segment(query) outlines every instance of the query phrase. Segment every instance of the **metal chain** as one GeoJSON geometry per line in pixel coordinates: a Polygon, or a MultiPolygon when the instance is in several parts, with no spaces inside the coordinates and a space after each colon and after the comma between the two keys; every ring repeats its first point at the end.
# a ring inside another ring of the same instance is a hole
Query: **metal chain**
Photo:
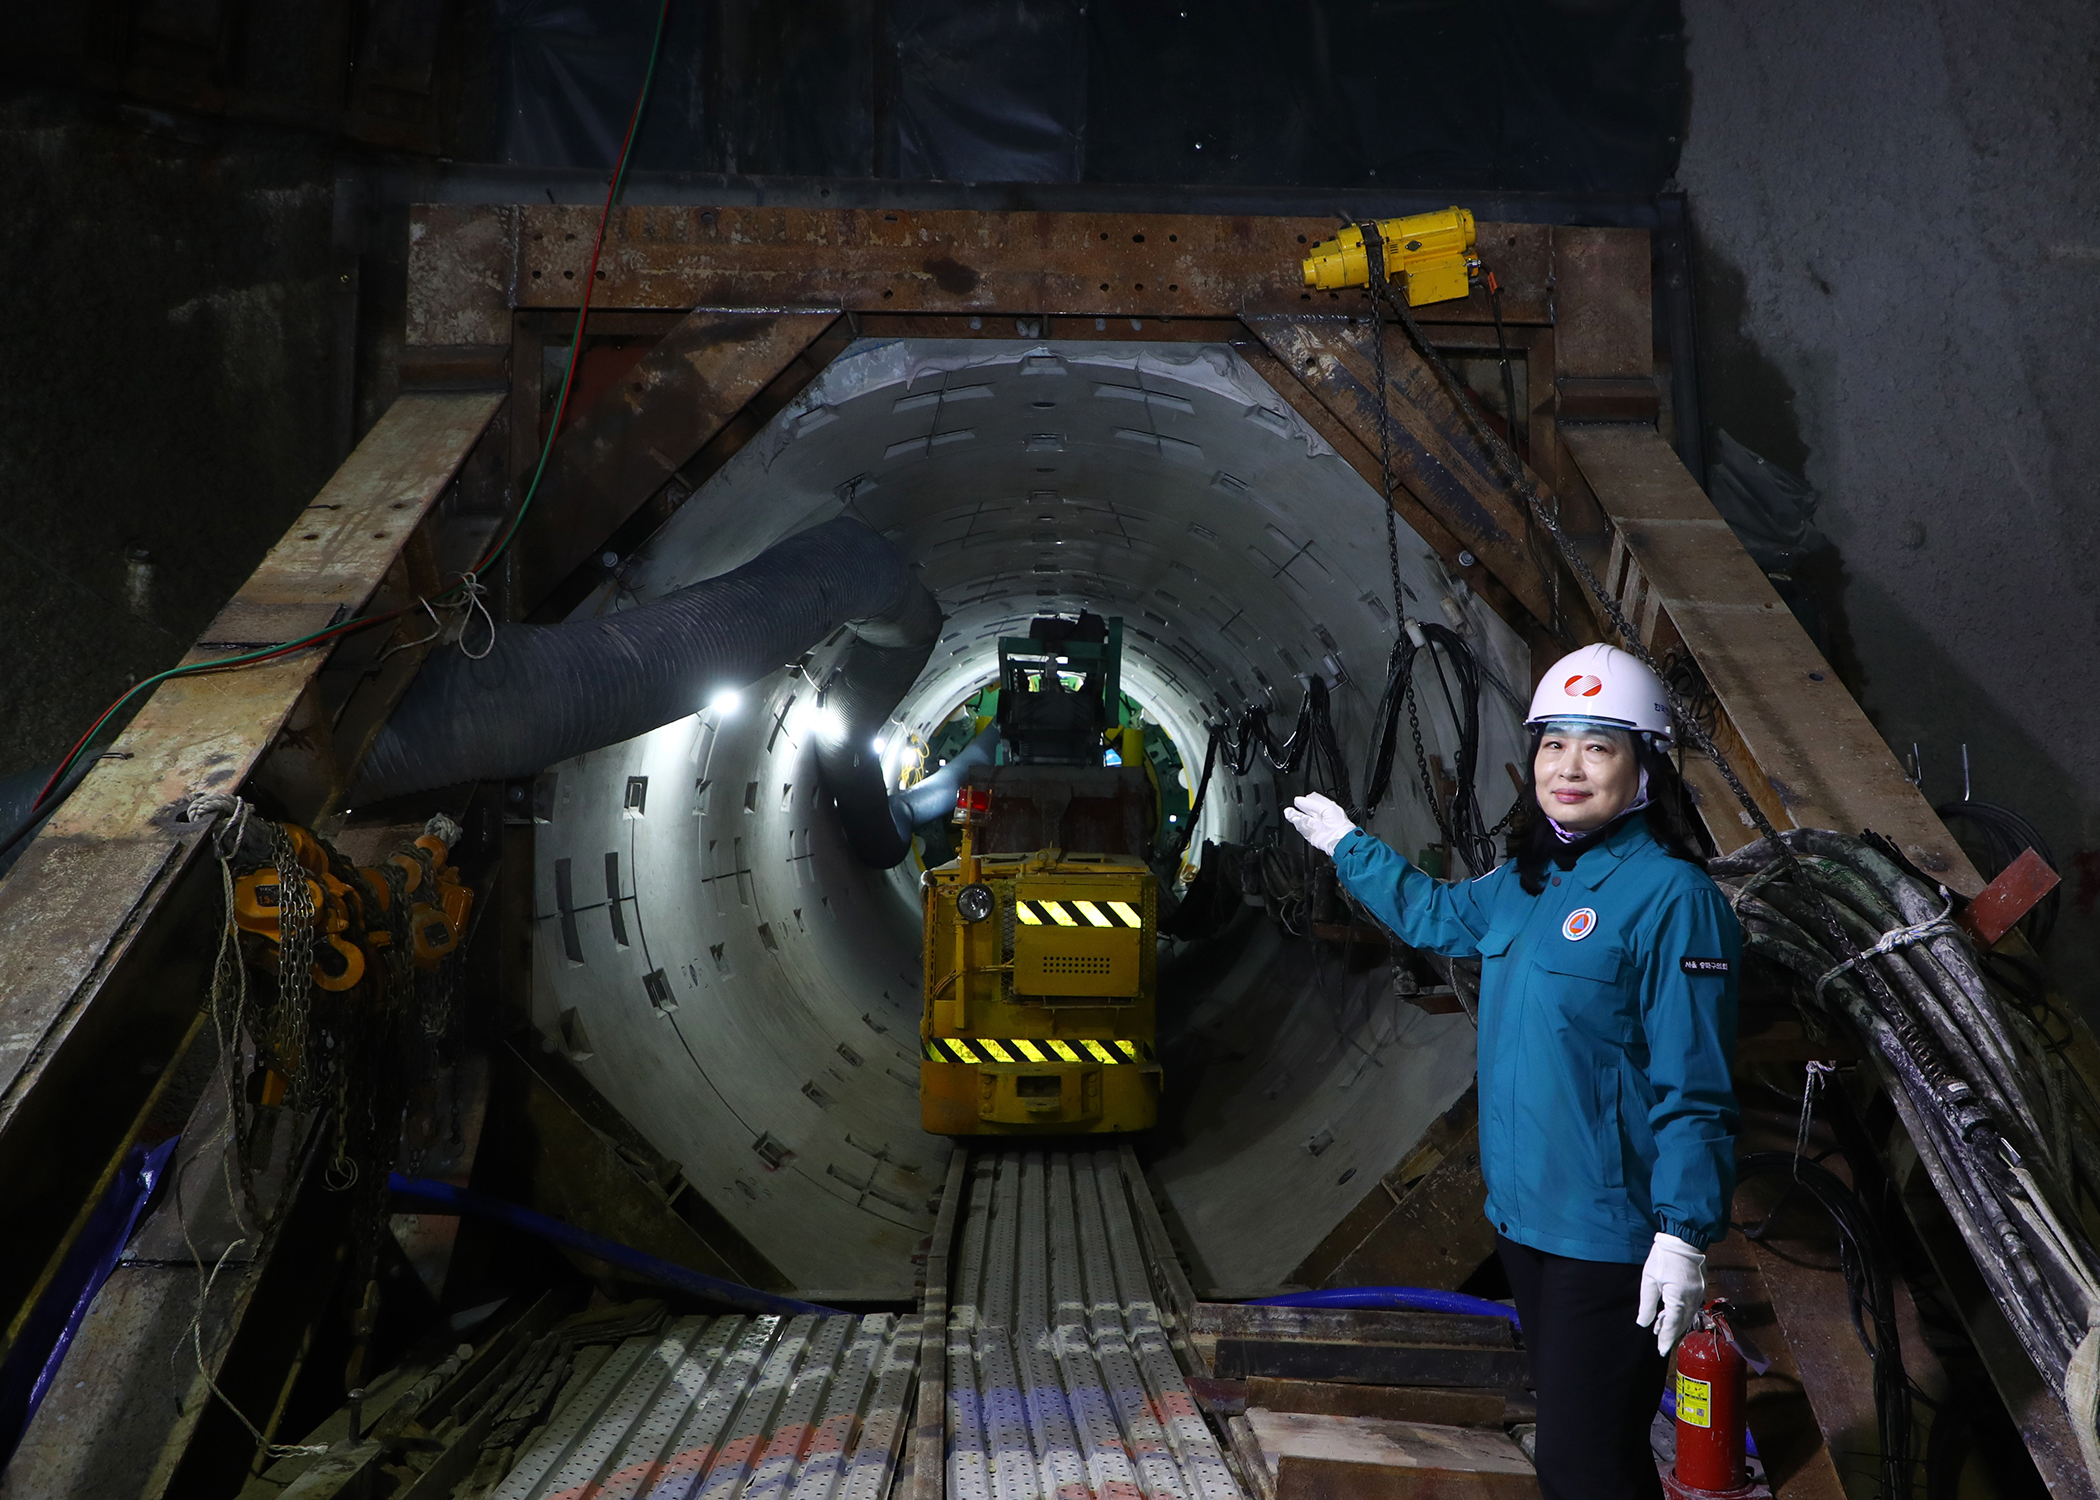
{"type": "Polygon", "coordinates": [[[1400,636],[1406,616],[1404,589],[1401,576],[1392,453],[1391,413],[1387,379],[1383,315],[1380,311],[1378,288],[1385,278],[1383,240],[1374,223],[1359,224],[1366,252],[1369,278],[1366,289],[1370,318],[1377,390],[1379,394],[1379,441],[1385,524],[1396,639],[1400,636]]]}
{"type": "Polygon", "coordinates": [[[296,1111],[311,1109],[318,1081],[311,999],[315,912],[311,886],[285,825],[270,824],[270,842],[278,879],[279,954],[278,959],[279,999],[269,1034],[270,1064],[287,1075],[287,1106],[296,1111]]]}
{"type": "Polygon", "coordinates": [[[1421,735],[1414,684],[1410,676],[1405,698],[1417,767],[1431,814],[1448,847],[1453,853],[1457,853],[1457,841],[1443,810],[1442,804],[1433,783],[1421,735]]]}

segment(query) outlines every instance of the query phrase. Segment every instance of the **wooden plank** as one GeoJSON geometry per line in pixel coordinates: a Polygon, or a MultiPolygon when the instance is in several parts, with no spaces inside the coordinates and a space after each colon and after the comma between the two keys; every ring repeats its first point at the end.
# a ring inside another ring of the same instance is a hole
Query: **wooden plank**
{"type": "MultiPolygon", "coordinates": [[[[1304,287],[1300,262],[1311,244],[1334,234],[1335,220],[1309,217],[943,210],[813,209],[754,206],[635,205],[613,211],[592,300],[612,309],[768,309],[825,307],[873,313],[950,312],[1142,319],[1233,316],[1241,312],[1354,311],[1362,299],[1357,291],[1313,292],[1304,287]]],[[[454,345],[505,342],[509,309],[576,307],[600,211],[595,206],[526,204],[515,206],[417,205],[410,209],[408,344],[454,345]]],[[[1509,324],[1542,325],[1552,321],[1553,227],[1483,222],[1476,231],[1504,287],[1503,314],[1509,324]]],[[[1435,308],[1439,322],[1490,323],[1493,315],[1484,288],[1435,308]]]]}
{"type": "MultiPolygon", "coordinates": [[[[1395,329],[1387,331],[1386,369],[1391,419],[1391,447],[1396,478],[1535,618],[1546,620],[1550,609],[1549,586],[1529,543],[1525,515],[1502,481],[1488,467],[1486,455],[1464,424],[1438,378],[1395,329]]],[[[1249,314],[1242,319],[1269,350],[1374,456],[1381,449],[1381,407],[1369,328],[1349,318],[1249,314]]]]}
{"type": "Polygon", "coordinates": [[[1653,350],[1650,236],[1644,229],[1563,227],[1556,230],[1553,246],[1559,376],[1582,378],[1647,378],[1652,374],[1653,350]]]}
{"type": "Polygon", "coordinates": [[[1206,1302],[1196,1304],[1191,1321],[1192,1336],[1206,1344],[1224,1338],[1291,1339],[1368,1343],[1461,1345],[1493,1349],[1514,1348],[1511,1322],[1498,1316],[1383,1309],[1351,1309],[1206,1302]]]}
{"type": "Polygon", "coordinates": [[[726,313],[701,310],[686,317],[558,439],[533,507],[521,529],[513,575],[520,603],[529,610],[600,549],[606,540],[837,319],[835,312],[726,313]]]}
{"type": "Polygon", "coordinates": [[[1245,1382],[1245,1405],[1274,1411],[1463,1426],[1502,1426],[1508,1419],[1508,1403],[1501,1391],[1429,1387],[1386,1387],[1304,1381],[1254,1376],[1245,1382]]]}
{"type": "Polygon", "coordinates": [[[1559,422],[1632,421],[1654,424],[1659,410],[1660,390],[1653,376],[1653,329],[1650,238],[1646,230],[1568,227],[1557,231],[1554,243],[1558,358],[1552,394],[1559,422]]]}
{"type": "Polygon", "coordinates": [[[1275,1500],[1527,1500],[1542,1493],[1535,1475],[1354,1462],[1294,1456],[1283,1458],[1275,1479],[1275,1500]]]}
{"type": "MultiPolygon", "coordinates": [[[[1852,834],[1868,827],[1892,839],[1916,864],[1967,896],[1984,883],[1879,735],[1672,450],[1653,429],[1636,425],[1563,426],[1564,440],[1615,528],[1622,547],[1645,580],[1654,611],[1634,620],[1645,636],[1665,616],[1716,695],[1729,722],[1784,809],[1784,826],[1829,828],[1852,834]]],[[[1725,848],[1747,842],[1731,801],[1708,819],[1725,848]]]]}
{"type": "MultiPolygon", "coordinates": [[[[1864,1365],[1864,1356],[1841,1369],[1815,1363],[1806,1374],[1816,1382],[1810,1392],[1792,1340],[1784,1334],[1763,1267],[1766,1261],[1738,1231],[1708,1248],[1708,1293],[1727,1297],[1733,1309],[1732,1322],[1772,1363],[1765,1375],[1749,1375],[1746,1390],[1746,1417],[1776,1500],[1844,1500],[1846,1493],[1818,1420],[1818,1398],[1837,1420],[1840,1403],[1848,1415],[1872,1388],[1869,1375],[1854,1390],[1849,1383],[1864,1365]]],[[[1784,1289],[1788,1325],[1797,1324],[1830,1309],[1830,1270],[1814,1268],[1807,1291],[1788,1282],[1784,1289]]],[[[1827,1337],[1847,1336],[1851,1329],[1840,1308],[1827,1337]]],[[[1843,1296],[1842,1276],[1836,1276],[1838,1296],[1843,1296]]]]}
{"type": "Polygon", "coordinates": [[[1227,1337],[1218,1340],[1214,1369],[1220,1379],[1249,1379],[1259,1376],[1287,1379],[1384,1386],[1424,1386],[1511,1389],[1520,1388],[1528,1372],[1528,1356],[1516,1350],[1447,1345],[1341,1342],[1227,1337]]]}
{"type": "Polygon", "coordinates": [[[1445,1496],[1515,1497],[1539,1494],[1534,1468],[1514,1441],[1499,1432],[1466,1427],[1277,1412],[1251,1406],[1245,1416],[1279,1500],[1316,1496],[1327,1500],[1384,1500],[1388,1497],[1445,1496]]]}

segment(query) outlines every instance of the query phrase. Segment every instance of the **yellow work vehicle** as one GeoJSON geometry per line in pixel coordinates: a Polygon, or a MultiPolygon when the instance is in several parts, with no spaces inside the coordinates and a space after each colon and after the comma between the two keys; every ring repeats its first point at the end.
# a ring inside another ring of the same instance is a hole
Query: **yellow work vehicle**
{"type": "Polygon", "coordinates": [[[1036,620],[1030,636],[1000,641],[1000,763],[976,767],[957,794],[960,854],[925,874],[921,1098],[924,1129],[947,1135],[1104,1133],[1146,1129],[1155,1122],[1162,1072],[1154,1055],[1157,880],[1147,862],[1157,825],[1156,800],[1142,764],[1141,731],[1108,723],[1108,705],[1119,703],[1120,622],[1083,614],[1078,620],[1036,620]],[[1105,764],[1110,748],[1129,764],[1105,764]]]}

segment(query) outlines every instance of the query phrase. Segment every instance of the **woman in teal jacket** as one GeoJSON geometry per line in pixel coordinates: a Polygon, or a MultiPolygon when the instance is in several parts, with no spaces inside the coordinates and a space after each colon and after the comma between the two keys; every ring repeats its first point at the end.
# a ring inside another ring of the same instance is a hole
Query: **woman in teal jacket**
{"type": "Polygon", "coordinates": [[[1332,855],[1343,887],[1411,946],[1482,961],[1477,1062],[1481,1161],[1498,1251],[1516,1295],[1538,1400],[1537,1465],[1548,1500],[1660,1495],[1647,1441],[1667,1355],[1704,1297],[1704,1248],[1725,1234],[1733,1185],[1734,1099],[1730,1082],[1741,936],[1734,914],[1700,862],[1713,851],[1666,750],[1670,719],[1660,681],[1633,656],[1597,645],[1562,660],[1540,684],[1526,725],[1533,731],[1533,801],[1501,867],[1465,885],[1433,881],[1319,795],[1302,796],[1286,816],[1315,846],[1332,855]]]}

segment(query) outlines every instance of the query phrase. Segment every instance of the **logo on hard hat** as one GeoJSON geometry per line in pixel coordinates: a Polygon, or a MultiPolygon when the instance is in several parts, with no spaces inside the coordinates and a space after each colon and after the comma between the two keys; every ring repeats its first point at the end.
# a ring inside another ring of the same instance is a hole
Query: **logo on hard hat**
{"type": "Polygon", "coordinates": [[[1578,941],[1588,936],[1596,928],[1597,916],[1593,908],[1579,908],[1568,914],[1564,921],[1561,929],[1564,937],[1571,941],[1578,941]]]}
{"type": "Polygon", "coordinates": [[[1594,675],[1580,674],[1567,679],[1564,685],[1564,693],[1570,696],[1593,697],[1600,693],[1603,685],[1600,679],[1594,675]]]}

